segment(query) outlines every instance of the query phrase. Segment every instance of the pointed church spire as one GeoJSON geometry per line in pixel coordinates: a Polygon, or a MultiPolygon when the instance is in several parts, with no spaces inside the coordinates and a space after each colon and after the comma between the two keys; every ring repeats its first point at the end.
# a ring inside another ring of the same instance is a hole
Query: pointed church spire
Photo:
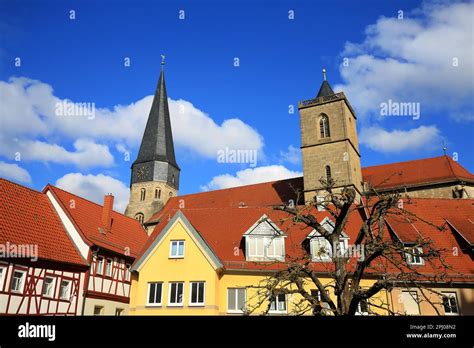
{"type": "Polygon", "coordinates": [[[161,72],[146,126],[137,158],[133,164],[137,164],[152,161],[167,162],[179,169],[176,162],[174,148],[169,109],[164,74],[164,57],[162,54],[161,72]]]}
{"type": "Polygon", "coordinates": [[[326,78],[326,69],[322,69],[324,79],[322,84],[317,95],[317,97],[320,97],[333,95],[335,94],[332,89],[329,83],[326,78]]]}

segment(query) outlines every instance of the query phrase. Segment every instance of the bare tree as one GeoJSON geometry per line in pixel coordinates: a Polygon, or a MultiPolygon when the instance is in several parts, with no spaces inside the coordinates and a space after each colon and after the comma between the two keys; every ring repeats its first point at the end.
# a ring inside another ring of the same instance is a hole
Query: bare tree
{"type": "MultiPolygon", "coordinates": [[[[436,293],[436,291],[424,285],[446,280],[449,267],[444,261],[442,255],[445,250],[436,248],[432,241],[420,236],[409,248],[389,234],[386,224],[386,218],[390,215],[419,220],[436,228],[443,229],[409,212],[400,202],[401,193],[378,194],[373,188],[363,194],[359,203],[355,203],[356,191],[350,187],[334,190],[335,183],[333,179],[326,180],[320,179],[326,194],[323,198],[315,199],[303,206],[287,205],[278,206],[273,208],[287,213],[288,217],[280,222],[291,219],[293,224],[302,224],[315,230],[317,234],[309,238],[324,238],[328,249],[320,248],[319,252],[329,256],[329,262],[320,262],[317,269],[310,253],[303,243],[304,257],[290,259],[282,270],[276,271],[256,285],[249,287],[256,289],[255,294],[248,303],[248,314],[264,308],[263,314],[268,314],[272,302],[268,299],[283,294],[294,294],[298,300],[294,302],[294,315],[309,313],[316,315],[354,315],[362,308],[370,313],[377,308],[387,313],[394,314],[387,301],[382,301],[380,296],[375,296],[383,290],[389,291],[395,287],[417,288],[422,292],[422,298],[415,301],[428,301],[438,313],[437,305],[442,302],[434,302],[428,292],[436,293]],[[362,222],[357,236],[350,248],[345,247],[341,241],[350,216],[358,213],[362,214],[362,222]],[[315,209],[327,211],[332,218],[333,224],[332,229],[322,225],[314,215],[315,209]],[[428,274],[420,272],[413,264],[413,258],[422,258],[425,264],[430,264],[436,272],[428,274]],[[374,280],[368,288],[361,285],[363,278],[370,278],[374,280]],[[353,250],[363,251],[363,257],[354,258],[353,250]]],[[[298,198],[302,193],[297,192],[298,198]]]]}

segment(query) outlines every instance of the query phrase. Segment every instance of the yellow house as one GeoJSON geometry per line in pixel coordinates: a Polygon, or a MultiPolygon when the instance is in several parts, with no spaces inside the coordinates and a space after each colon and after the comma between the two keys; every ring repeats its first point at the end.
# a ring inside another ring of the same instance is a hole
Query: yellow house
{"type": "MultiPolygon", "coordinates": [[[[259,286],[276,270],[284,264],[287,253],[294,253],[301,248],[301,243],[295,243],[293,239],[304,238],[306,232],[298,231],[300,235],[286,234],[263,212],[275,215],[269,208],[220,208],[195,210],[178,210],[171,216],[171,209],[163,212],[164,226],[158,225],[142,255],[133,266],[132,287],[130,302],[130,315],[227,315],[258,314],[263,312],[269,304],[265,289],[259,286]],[[271,255],[259,255],[258,244],[252,245],[253,240],[266,237],[269,233],[273,233],[271,245],[271,255]],[[218,215],[212,219],[208,216],[211,212],[218,215]],[[268,256],[274,258],[269,263],[268,256]]],[[[288,315],[301,313],[301,295],[297,294],[277,295],[271,303],[270,315],[288,315]]],[[[386,292],[382,292],[372,300],[380,307],[388,306],[388,298],[386,292]]],[[[370,286],[375,280],[364,280],[363,286],[370,286]]],[[[332,279],[321,277],[323,284],[329,284],[332,279]]],[[[376,313],[385,314],[379,307],[371,309],[376,313]]],[[[306,286],[309,291],[317,288],[308,282],[306,286]]],[[[360,308],[360,314],[368,314],[368,308],[360,308]]]]}

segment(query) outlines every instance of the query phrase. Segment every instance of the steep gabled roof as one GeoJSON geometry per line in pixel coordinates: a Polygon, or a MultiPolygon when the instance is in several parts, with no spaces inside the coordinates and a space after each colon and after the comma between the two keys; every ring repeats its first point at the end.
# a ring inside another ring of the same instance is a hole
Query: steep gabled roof
{"type": "Polygon", "coordinates": [[[84,237],[89,243],[120,254],[125,255],[129,252],[131,257],[136,257],[145,242],[147,238],[147,234],[138,221],[115,211],[111,213],[112,225],[110,231],[103,233],[98,229],[101,227],[102,206],[86,199],[63,190],[49,184],[43,191],[50,190],[60,203],[62,208],[77,227],[84,237]],[[70,204],[73,199],[74,205],[70,204]]]}
{"type": "Polygon", "coordinates": [[[441,156],[430,158],[366,167],[362,169],[363,180],[370,183],[374,187],[380,189],[389,189],[406,186],[408,187],[455,181],[464,181],[474,183],[474,175],[472,174],[458,163],[448,156],[441,156]]]}
{"type": "Polygon", "coordinates": [[[328,81],[326,80],[325,79],[322,83],[317,95],[317,99],[319,97],[330,96],[335,94],[332,89],[328,81]]]}
{"type": "Polygon", "coordinates": [[[82,257],[69,237],[47,196],[42,193],[9,181],[4,179],[0,178],[0,243],[4,244],[7,242],[18,245],[38,245],[38,255],[39,259],[50,261],[83,266],[88,265],[82,257]]]}
{"type": "Polygon", "coordinates": [[[133,164],[154,161],[167,162],[179,168],[176,162],[174,148],[171,125],[169,109],[164,74],[164,70],[162,69],[145,129],[137,158],[133,164]]]}

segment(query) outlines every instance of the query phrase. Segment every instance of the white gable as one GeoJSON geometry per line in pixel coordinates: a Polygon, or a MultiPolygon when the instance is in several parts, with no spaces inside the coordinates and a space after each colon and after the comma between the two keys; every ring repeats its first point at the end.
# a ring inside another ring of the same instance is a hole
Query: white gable
{"type": "Polygon", "coordinates": [[[266,214],[264,214],[255,224],[244,233],[244,236],[254,235],[267,236],[281,236],[285,234],[270,220],[266,214]]]}

